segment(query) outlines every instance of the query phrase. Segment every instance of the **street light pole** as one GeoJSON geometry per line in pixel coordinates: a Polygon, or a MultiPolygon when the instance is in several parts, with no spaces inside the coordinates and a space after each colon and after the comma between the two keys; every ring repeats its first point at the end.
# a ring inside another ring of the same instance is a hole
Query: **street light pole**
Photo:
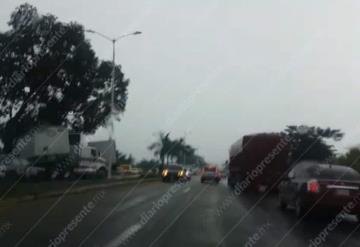
{"type": "MultiPolygon", "coordinates": [[[[113,132],[114,128],[113,123],[113,117],[112,119],[114,112],[114,104],[115,86],[115,77],[116,63],[115,59],[116,53],[115,55],[116,50],[115,46],[116,44],[116,40],[112,40],[113,50],[113,55],[112,66],[113,64],[112,73],[111,88],[111,123],[112,123],[111,127],[111,131],[113,132]]],[[[111,134],[113,134],[114,133],[110,133],[109,139],[110,137],[111,139],[111,134]]]]}
{"type": "MultiPolygon", "coordinates": [[[[112,71],[111,90],[111,105],[110,124],[109,139],[111,147],[111,151],[115,149],[115,140],[113,140],[114,128],[114,115],[113,117],[114,111],[114,104],[115,84],[115,72],[116,68],[115,55],[115,50],[116,40],[114,40],[112,41],[113,47],[113,67],[112,71]]],[[[115,162],[111,160],[111,157],[109,161],[108,174],[108,179],[111,179],[112,175],[112,163],[115,162]]]]}
{"type": "MultiPolygon", "coordinates": [[[[110,125],[109,137],[110,145],[114,145],[114,150],[115,148],[115,140],[113,139],[114,129],[114,120],[115,106],[114,108],[115,100],[115,90],[116,68],[116,42],[123,38],[127,37],[127,36],[143,34],[139,31],[131,32],[133,33],[124,34],[116,38],[111,38],[99,32],[92,30],[86,30],[86,33],[87,32],[99,35],[107,40],[112,42],[113,52],[112,64],[113,66],[112,70],[111,89],[111,94],[110,125]]],[[[108,167],[108,179],[111,179],[112,173],[112,162],[111,158],[108,162],[109,162],[108,167]]]]}

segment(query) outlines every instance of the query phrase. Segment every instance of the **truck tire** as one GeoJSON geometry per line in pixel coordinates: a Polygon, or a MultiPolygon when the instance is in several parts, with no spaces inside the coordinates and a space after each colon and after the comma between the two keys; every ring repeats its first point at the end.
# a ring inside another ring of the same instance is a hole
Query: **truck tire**
{"type": "Polygon", "coordinates": [[[96,176],[97,178],[102,179],[106,178],[107,174],[107,170],[104,168],[100,168],[97,172],[96,176]]]}

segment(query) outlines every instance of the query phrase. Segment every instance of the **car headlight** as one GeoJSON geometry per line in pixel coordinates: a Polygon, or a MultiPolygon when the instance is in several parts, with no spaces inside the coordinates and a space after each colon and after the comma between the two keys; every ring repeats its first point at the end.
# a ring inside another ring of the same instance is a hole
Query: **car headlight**
{"type": "Polygon", "coordinates": [[[178,172],[178,176],[181,177],[184,175],[184,171],[182,170],[178,172]]]}
{"type": "Polygon", "coordinates": [[[162,171],[162,176],[165,177],[168,175],[168,170],[166,169],[162,171]]]}

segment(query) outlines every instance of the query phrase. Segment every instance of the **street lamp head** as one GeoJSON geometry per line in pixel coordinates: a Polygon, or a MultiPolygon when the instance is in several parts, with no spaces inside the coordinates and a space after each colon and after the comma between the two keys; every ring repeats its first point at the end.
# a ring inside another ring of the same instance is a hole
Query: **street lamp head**
{"type": "Polygon", "coordinates": [[[138,35],[143,33],[140,31],[136,31],[132,33],[130,33],[124,34],[116,38],[112,38],[105,35],[99,32],[95,31],[91,29],[86,29],[85,32],[92,33],[92,34],[96,34],[103,37],[104,38],[114,43],[120,39],[131,35],[138,35]]]}

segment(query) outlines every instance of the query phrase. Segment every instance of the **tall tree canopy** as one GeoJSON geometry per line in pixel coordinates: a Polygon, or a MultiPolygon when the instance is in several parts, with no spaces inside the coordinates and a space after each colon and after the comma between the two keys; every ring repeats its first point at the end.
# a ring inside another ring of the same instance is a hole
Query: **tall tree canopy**
{"type": "MultiPolygon", "coordinates": [[[[65,23],[58,21],[56,17],[50,14],[44,15],[38,14],[36,8],[28,4],[24,4],[15,9],[10,18],[9,24],[10,30],[0,34],[0,131],[1,139],[4,144],[4,151],[9,152],[18,138],[27,132],[33,127],[39,124],[50,124],[66,126],[70,129],[87,133],[92,133],[100,126],[105,124],[111,113],[111,92],[110,88],[111,82],[112,62],[106,61],[99,61],[84,34],[84,28],[76,23],[65,23]]],[[[124,111],[127,99],[127,88],[129,81],[125,79],[120,66],[116,66],[115,74],[116,78],[115,85],[115,108],[118,113],[124,111]]]]}
{"type": "Polygon", "coordinates": [[[121,152],[117,150],[116,151],[116,161],[117,165],[122,164],[134,164],[135,160],[133,156],[130,154],[128,154],[128,155],[121,152]]]}
{"type": "Polygon", "coordinates": [[[153,151],[154,155],[159,157],[160,160],[162,165],[166,163],[164,162],[168,162],[168,161],[171,156],[170,152],[172,148],[173,145],[171,140],[169,136],[170,136],[170,133],[166,133],[160,132],[158,138],[158,140],[152,143],[148,148],[149,150],[153,151]]]}
{"type": "Polygon", "coordinates": [[[317,127],[312,127],[301,125],[303,126],[289,126],[285,129],[284,133],[290,137],[291,143],[291,162],[297,162],[303,160],[307,160],[324,161],[334,156],[334,147],[326,143],[324,139],[331,139],[335,141],[341,140],[344,134],[338,129],[323,128],[317,127]]]}
{"type": "Polygon", "coordinates": [[[180,138],[172,140],[170,137],[170,133],[166,133],[160,132],[158,136],[158,140],[151,144],[148,148],[153,152],[155,156],[159,157],[161,164],[163,165],[170,162],[175,160],[176,162],[184,164],[202,165],[205,164],[204,158],[196,154],[196,149],[189,145],[185,142],[184,138],[180,138]]]}
{"type": "Polygon", "coordinates": [[[343,154],[338,157],[337,158],[337,164],[343,165],[345,166],[349,166],[355,169],[359,172],[360,172],[360,148],[356,147],[354,147],[349,150],[349,151],[344,154],[343,154]]]}

